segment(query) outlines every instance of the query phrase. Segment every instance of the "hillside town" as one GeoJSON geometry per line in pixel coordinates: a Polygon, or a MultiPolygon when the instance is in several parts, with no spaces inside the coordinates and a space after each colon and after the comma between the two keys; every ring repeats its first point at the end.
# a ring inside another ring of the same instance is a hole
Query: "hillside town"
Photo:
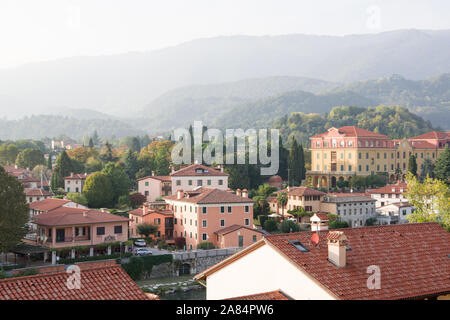
{"type": "Polygon", "coordinates": [[[2,240],[0,299],[28,299],[32,293],[20,294],[23,281],[45,282],[48,277],[63,277],[68,266],[79,266],[83,276],[95,278],[111,274],[130,288],[126,295],[108,288],[109,296],[102,296],[102,289],[83,288],[81,294],[58,286],[34,294],[40,297],[102,299],[160,299],[159,295],[177,291],[173,289],[162,291],[143,285],[146,279],[189,277],[198,283],[177,290],[206,290],[206,299],[406,299],[449,299],[450,285],[447,275],[448,258],[442,258],[450,246],[448,187],[450,176],[450,133],[436,131],[409,138],[396,139],[353,126],[330,128],[326,132],[310,137],[310,147],[299,156],[297,143],[291,144],[287,161],[288,176],[277,175],[257,178],[261,185],[243,184],[243,175],[235,170],[238,165],[172,164],[169,154],[174,142],[155,139],[141,149],[138,138],[131,139],[131,144],[114,147],[106,141],[102,148],[91,139],[88,146],[52,141],[47,155],[42,153],[40,159],[24,159],[36,167],[19,167],[22,160],[8,161],[2,166],[2,187],[16,188],[14,201],[26,214],[4,207],[9,213],[0,217],[22,232],[21,237],[2,240]],[[370,265],[381,267],[385,286],[376,292],[363,287],[360,269],[370,265]],[[420,286],[410,285],[417,279],[423,279],[422,270],[430,270],[431,276],[420,286]],[[397,279],[407,259],[409,277],[397,279]],[[436,287],[434,278],[442,279],[436,287]],[[8,214],[23,215],[15,219],[8,214]],[[416,252],[412,256],[399,253],[416,252]],[[395,262],[387,256],[397,257],[395,262]]]}

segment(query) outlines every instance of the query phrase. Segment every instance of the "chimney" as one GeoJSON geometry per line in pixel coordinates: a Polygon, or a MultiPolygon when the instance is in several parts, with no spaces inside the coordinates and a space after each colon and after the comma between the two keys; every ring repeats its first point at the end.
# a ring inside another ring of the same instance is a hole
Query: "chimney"
{"type": "Polygon", "coordinates": [[[148,213],[148,205],[147,204],[143,204],[143,215],[147,215],[148,213]]]}
{"type": "Polygon", "coordinates": [[[70,176],[73,177],[74,173],[72,171],[70,176]]]}
{"type": "Polygon", "coordinates": [[[155,176],[155,173],[152,169],[151,174],[153,176],[155,176]]]}
{"type": "Polygon", "coordinates": [[[247,189],[243,189],[242,192],[242,197],[244,198],[248,198],[248,193],[247,189]]]}
{"type": "Polygon", "coordinates": [[[289,185],[287,188],[288,193],[289,192],[291,191],[291,187],[289,185]]]}
{"type": "Polygon", "coordinates": [[[337,267],[346,267],[346,254],[347,238],[344,233],[345,232],[339,231],[330,231],[327,236],[328,248],[328,260],[337,267]]]}
{"type": "Polygon", "coordinates": [[[16,170],[18,169],[18,165],[16,165],[14,166],[16,170]]]}
{"type": "Polygon", "coordinates": [[[236,194],[237,196],[241,196],[241,189],[237,188],[239,189],[236,189],[236,194]]]}
{"type": "Polygon", "coordinates": [[[175,170],[174,166],[171,166],[171,173],[174,173],[175,171],[175,170]]]}
{"type": "Polygon", "coordinates": [[[184,190],[180,189],[178,190],[177,191],[177,199],[181,199],[183,196],[183,191],[184,190]]]}

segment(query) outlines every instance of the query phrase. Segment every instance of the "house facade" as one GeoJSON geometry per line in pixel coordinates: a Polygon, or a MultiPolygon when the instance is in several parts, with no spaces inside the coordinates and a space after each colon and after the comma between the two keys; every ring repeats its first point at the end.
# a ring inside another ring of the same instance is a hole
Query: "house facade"
{"type": "Polygon", "coordinates": [[[36,188],[25,188],[24,191],[26,198],[27,203],[30,203],[38,201],[44,200],[53,196],[54,195],[50,192],[42,189],[36,188]]]}
{"type": "Polygon", "coordinates": [[[151,236],[156,239],[173,240],[173,235],[174,223],[173,225],[174,217],[172,211],[167,209],[167,204],[163,202],[164,203],[146,203],[140,208],[133,210],[129,212],[129,225],[130,237],[142,237],[137,230],[137,226],[143,223],[147,223],[158,226],[158,230],[155,235],[151,236]]]}
{"type": "Polygon", "coordinates": [[[374,189],[369,190],[368,192],[372,198],[376,200],[376,206],[377,208],[385,206],[393,203],[404,202],[408,202],[407,197],[406,199],[405,193],[407,190],[407,183],[398,182],[395,184],[390,184],[380,188],[374,189]]]}
{"type": "Polygon", "coordinates": [[[330,128],[327,132],[310,137],[311,143],[311,169],[306,175],[314,187],[335,188],[338,181],[347,181],[356,175],[368,175],[378,173],[386,173],[389,181],[405,180],[409,157],[414,154],[417,160],[419,175],[423,167],[423,162],[427,157],[434,162],[446,146],[450,144],[450,134],[436,131],[408,139],[392,140],[388,136],[373,132],[353,126],[347,126],[339,128],[330,128]]]}
{"type": "Polygon", "coordinates": [[[377,208],[377,212],[379,216],[377,218],[380,224],[388,224],[409,223],[407,217],[414,212],[414,207],[407,202],[394,202],[377,208]]]}
{"type": "Polygon", "coordinates": [[[442,258],[450,249],[450,234],[436,223],[424,223],[344,229],[339,230],[268,235],[256,243],[223,260],[217,264],[198,274],[194,278],[206,286],[208,300],[254,297],[269,295],[276,298],[288,297],[298,300],[338,300],[385,300],[408,299],[450,299],[450,280],[448,276],[448,258],[442,258]],[[373,274],[381,272],[381,285],[373,274]],[[313,235],[317,235],[317,244],[311,241],[313,235]]]}
{"type": "Polygon", "coordinates": [[[376,218],[376,210],[375,206],[376,200],[366,196],[344,194],[339,196],[326,196],[322,202],[321,205],[320,211],[336,215],[338,216],[340,220],[348,223],[350,227],[360,227],[365,226],[367,220],[371,218],[376,218]]]}
{"type": "Polygon", "coordinates": [[[148,202],[153,202],[160,198],[164,196],[168,196],[172,194],[172,181],[170,176],[155,176],[153,171],[151,176],[145,177],[138,180],[138,192],[145,196],[148,202]]]}
{"type": "Polygon", "coordinates": [[[195,249],[199,243],[206,241],[211,242],[216,245],[218,240],[216,231],[234,225],[238,225],[253,228],[253,207],[254,201],[249,199],[246,191],[239,194],[235,194],[230,191],[224,191],[219,189],[209,188],[200,188],[190,191],[186,191],[178,190],[176,194],[164,198],[168,204],[174,215],[174,237],[184,237],[186,240],[186,249],[195,249]]]}
{"type": "Polygon", "coordinates": [[[65,192],[70,193],[68,192],[80,193],[80,195],[83,191],[83,188],[88,175],[87,173],[81,174],[73,174],[73,172],[70,176],[64,177],[64,186],[65,192]]]}

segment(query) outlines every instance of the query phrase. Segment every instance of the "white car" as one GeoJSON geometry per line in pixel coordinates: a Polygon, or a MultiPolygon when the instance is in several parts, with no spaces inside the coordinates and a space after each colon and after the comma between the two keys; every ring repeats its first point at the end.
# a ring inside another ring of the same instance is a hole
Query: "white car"
{"type": "Polygon", "coordinates": [[[147,245],[144,239],[139,239],[135,241],[134,244],[135,246],[140,247],[146,247],[147,245]]]}
{"type": "Polygon", "coordinates": [[[135,251],[135,255],[140,256],[152,255],[152,252],[147,248],[137,248],[135,251]]]}

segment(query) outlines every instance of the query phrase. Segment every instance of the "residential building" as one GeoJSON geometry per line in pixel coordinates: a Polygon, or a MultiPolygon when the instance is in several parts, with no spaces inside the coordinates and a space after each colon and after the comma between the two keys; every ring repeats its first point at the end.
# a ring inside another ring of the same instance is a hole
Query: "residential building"
{"type": "Polygon", "coordinates": [[[267,235],[261,240],[214,265],[194,277],[207,287],[207,300],[254,297],[259,294],[264,297],[272,293],[276,299],[282,298],[279,294],[298,300],[308,300],[312,299],[325,300],[334,299],[353,300],[444,299],[450,299],[450,279],[448,275],[449,260],[447,256],[450,251],[450,234],[437,223],[424,223],[420,224],[405,224],[344,229],[340,230],[267,235]],[[313,235],[317,235],[317,242],[311,241],[313,235]]]}
{"type": "Polygon", "coordinates": [[[263,233],[256,229],[241,225],[231,225],[231,226],[220,229],[214,232],[216,238],[215,243],[217,248],[242,247],[247,247],[254,243],[258,241],[263,237],[263,233]]]}
{"type": "Polygon", "coordinates": [[[67,285],[70,279],[73,275],[65,271],[63,266],[57,272],[46,273],[28,276],[22,276],[0,280],[0,300],[149,300],[149,298],[130,277],[120,265],[114,265],[94,267],[84,267],[80,264],[76,264],[81,268],[82,275],[80,288],[72,289],[67,285]]]}
{"type": "Polygon", "coordinates": [[[222,168],[218,169],[199,164],[195,164],[180,169],[176,171],[172,168],[172,173],[168,176],[155,176],[154,172],[149,176],[142,178],[138,180],[138,192],[145,196],[146,196],[148,202],[153,202],[162,197],[169,196],[175,194],[177,190],[181,189],[185,191],[193,190],[199,187],[215,188],[223,190],[227,190],[228,186],[228,174],[224,173],[222,168]]]}
{"type": "Polygon", "coordinates": [[[420,173],[425,157],[435,161],[446,146],[450,144],[450,135],[445,132],[432,132],[408,139],[392,140],[388,136],[373,132],[353,126],[346,126],[339,128],[331,128],[326,132],[310,137],[311,143],[311,169],[306,175],[314,187],[335,188],[338,181],[349,181],[354,175],[368,175],[378,173],[385,173],[390,182],[394,182],[398,180],[404,180],[407,172],[409,157],[414,154],[417,159],[418,173],[420,173]]]}
{"type": "Polygon", "coordinates": [[[42,189],[36,188],[25,188],[24,191],[26,198],[27,203],[30,203],[38,201],[44,200],[53,196],[54,195],[50,192],[42,189]]]}
{"type": "Polygon", "coordinates": [[[377,208],[378,217],[377,218],[379,224],[389,224],[408,223],[407,217],[414,212],[414,207],[407,202],[396,202],[394,203],[390,203],[381,207],[377,208]]]}
{"type": "Polygon", "coordinates": [[[140,208],[135,209],[129,212],[129,225],[130,237],[139,237],[143,236],[137,232],[137,226],[143,223],[147,223],[158,226],[158,230],[155,235],[151,236],[157,239],[172,240],[173,238],[173,232],[174,226],[173,224],[174,216],[171,210],[165,209],[169,206],[165,202],[161,203],[146,203],[140,208]]]}
{"type": "Polygon", "coordinates": [[[174,215],[174,237],[184,237],[186,240],[186,249],[195,249],[200,242],[207,241],[211,242],[216,246],[220,245],[221,238],[217,236],[216,232],[227,227],[234,225],[238,225],[253,228],[253,207],[254,201],[248,198],[247,190],[244,189],[241,193],[236,194],[231,191],[226,191],[218,189],[201,187],[195,190],[188,191],[178,190],[176,194],[164,198],[168,204],[174,215]]]}
{"type": "Polygon", "coordinates": [[[140,179],[138,179],[138,192],[145,196],[148,202],[153,202],[160,198],[164,196],[168,196],[172,194],[172,181],[170,176],[155,176],[152,170],[152,176],[148,176],[140,179]]]}
{"type": "Polygon", "coordinates": [[[380,188],[368,190],[368,192],[372,198],[376,200],[376,207],[378,208],[390,204],[400,202],[406,202],[408,201],[404,193],[407,191],[407,183],[398,182],[395,184],[390,184],[380,188]]]}
{"type": "Polygon", "coordinates": [[[86,179],[87,179],[88,175],[87,173],[81,174],[73,174],[73,172],[70,176],[64,177],[64,186],[65,192],[70,193],[68,192],[82,193],[86,179]]]}
{"type": "Polygon", "coordinates": [[[95,245],[103,243],[120,241],[124,242],[128,240],[128,225],[129,219],[121,216],[116,215],[106,212],[89,209],[74,208],[62,206],[45,213],[42,213],[32,218],[32,222],[37,226],[37,236],[35,241],[28,241],[45,247],[52,248],[83,246],[95,245]]]}
{"type": "Polygon", "coordinates": [[[339,196],[331,196],[327,195],[321,203],[320,211],[333,214],[338,216],[340,220],[348,223],[350,227],[360,227],[365,226],[366,222],[369,218],[376,218],[375,200],[369,197],[365,196],[347,194],[343,194],[339,196]]]}
{"type": "Polygon", "coordinates": [[[284,189],[277,192],[275,197],[271,197],[267,200],[269,203],[271,210],[276,213],[281,215],[282,211],[282,207],[278,203],[277,199],[277,195],[283,192],[287,194],[287,202],[284,208],[284,214],[286,214],[288,210],[295,210],[301,207],[307,212],[316,212],[320,211],[321,202],[326,194],[324,192],[305,187],[288,187],[284,189]]]}
{"type": "Polygon", "coordinates": [[[6,172],[20,180],[23,179],[31,177],[32,172],[27,167],[26,169],[18,167],[17,165],[10,165],[12,166],[7,165],[2,167],[6,170],[6,172]]]}
{"type": "Polygon", "coordinates": [[[323,231],[328,230],[328,223],[330,219],[329,218],[327,213],[321,212],[317,212],[310,218],[311,226],[311,231],[323,231]]]}

